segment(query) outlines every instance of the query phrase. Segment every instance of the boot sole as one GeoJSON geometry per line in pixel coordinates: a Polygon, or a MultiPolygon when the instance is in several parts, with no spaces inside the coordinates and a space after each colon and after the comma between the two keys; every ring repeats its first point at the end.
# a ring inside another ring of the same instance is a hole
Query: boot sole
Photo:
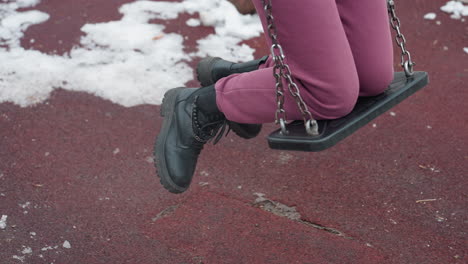
{"type": "Polygon", "coordinates": [[[215,83],[215,81],[212,77],[211,70],[216,61],[220,60],[222,58],[216,57],[208,57],[203,59],[198,63],[197,68],[197,78],[200,83],[203,87],[211,85],[215,83]]]}
{"type": "Polygon", "coordinates": [[[175,107],[177,100],[178,91],[187,88],[175,88],[170,90],[165,93],[161,107],[160,115],[165,118],[164,119],[159,135],[157,137],[156,143],[154,149],[154,154],[155,160],[154,164],[156,169],[157,176],[160,178],[160,182],[166,190],[172,193],[178,194],[184,192],[188,188],[183,188],[179,186],[173,182],[170,176],[166,165],[165,146],[166,141],[170,126],[174,118],[174,113],[175,107]]]}

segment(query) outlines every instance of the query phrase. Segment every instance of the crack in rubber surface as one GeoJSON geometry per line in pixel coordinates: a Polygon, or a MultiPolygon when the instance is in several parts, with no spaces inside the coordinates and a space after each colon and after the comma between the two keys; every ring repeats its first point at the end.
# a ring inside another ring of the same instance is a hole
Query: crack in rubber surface
{"type": "Polygon", "coordinates": [[[253,206],[274,214],[281,217],[285,217],[296,222],[306,225],[313,228],[325,231],[338,236],[343,237],[347,239],[354,239],[346,235],[342,232],[334,228],[324,226],[320,224],[309,221],[302,218],[301,214],[297,211],[295,206],[288,206],[284,204],[269,199],[264,197],[264,194],[260,193],[254,193],[257,197],[253,204],[253,206]]]}

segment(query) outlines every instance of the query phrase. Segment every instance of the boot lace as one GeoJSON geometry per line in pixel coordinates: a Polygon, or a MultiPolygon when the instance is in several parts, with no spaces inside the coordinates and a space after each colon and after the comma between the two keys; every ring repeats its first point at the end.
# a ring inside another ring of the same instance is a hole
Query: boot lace
{"type": "Polygon", "coordinates": [[[194,101],[192,105],[192,126],[194,134],[195,142],[198,147],[202,148],[204,144],[213,140],[213,144],[217,144],[224,134],[226,137],[230,131],[230,128],[226,119],[221,112],[214,114],[203,114],[204,121],[201,125],[200,118],[200,113],[199,109],[197,105],[198,95],[194,101]]]}

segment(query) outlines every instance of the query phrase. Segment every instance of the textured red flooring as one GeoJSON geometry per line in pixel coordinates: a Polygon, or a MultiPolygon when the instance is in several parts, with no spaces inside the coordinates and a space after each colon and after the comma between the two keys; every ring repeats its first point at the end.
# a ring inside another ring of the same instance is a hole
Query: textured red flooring
{"type": "MultiPolygon", "coordinates": [[[[8,215],[7,228],[0,231],[0,263],[22,263],[15,257],[24,257],[23,263],[466,263],[466,210],[468,158],[466,90],[468,54],[464,53],[466,24],[440,15],[441,26],[422,18],[424,14],[437,10],[445,1],[397,1],[409,49],[418,64],[416,68],[430,72],[431,84],[392,110],[396,115],[385,114],[366,127],[330,150],[318,153],[279,152],[268,149],[265,137],[275,126],[268,124],[258,139],[244,141],[231,134],[216,146],[207,146],[202,154],[191,189],[183,195],[171,195],[160,186],[152,164],[152,145],[161,123],[158,106],[122,107],[88,94],[56,90],[47,102],[33,107],[23,108],[7,103],[0,104],[0,215],[8,215]],[[254,193],[263,193],[271,202],[264,204],[296,210],[296,221],[285,217],[287,211],[267,212],[254,202],[257,197],[254,193]],[[61,246],[67,240],[72,248],[61,246]]],[[[126,1],[67,1],[47,0],[36,8],[51,14],[51,20],[28,31],[24,40],[25,48],[31,37],[36,40],[32,48],[51,53],[64,53],[78,42],[81,25],[88,22],[101,22],[118,19],[117,7],[126,1]]],[[[189,34],[188,49],[193,48],[195,40],[211,32],[210,27],[197,30],[183,26],[186,17],[166,22],[169,30],[189,34]]],[[[257,48],[258,57],[266,52],[261,37],[247,42],[257,48]]]]}

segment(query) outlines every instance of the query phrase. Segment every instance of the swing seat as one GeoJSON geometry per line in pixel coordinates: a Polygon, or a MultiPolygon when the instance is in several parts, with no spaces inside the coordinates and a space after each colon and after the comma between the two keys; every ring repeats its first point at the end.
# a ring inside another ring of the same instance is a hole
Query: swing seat
{"type": "Polygon", "coordinates": [[[415,72],[412,76],[407,78],[404,72],[396,72],[393,81],[385,92],[377,96],[371,97],[360,97],[351,113],[344,117],[332,120],[321,120],[317,121],[319,126],[319,135],[315,136],[311,136],[306,133],[303,121],[294,121],[286,126],[288,132],[285,136],[280,129],[276,130],[268,136],[269,147],[273,149],[297,151],[317,152],[324,150],[333,146],[351,134],[408,97],[428,84],[428,74],[425,72],[415,72]]]}

